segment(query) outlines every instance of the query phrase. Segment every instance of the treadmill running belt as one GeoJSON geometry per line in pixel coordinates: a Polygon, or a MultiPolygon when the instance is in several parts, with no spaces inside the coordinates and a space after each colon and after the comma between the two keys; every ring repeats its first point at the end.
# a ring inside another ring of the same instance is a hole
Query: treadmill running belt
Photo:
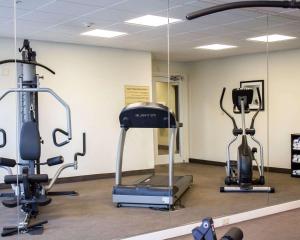
{"type": "MultiPolygon", "coordinates": [[[[168,176],[158,175],[153,175],[145,179],[141,182],[137,183],[136,186],[144,187],[148,186],[155,187],[168,187],[169,185],[169,180],[168,176]]],[[[174,179],[174,185],[176,185],[176,181],[177,182],[183,177],[181,176],[174,176],[173,181],[174,179]]]]}

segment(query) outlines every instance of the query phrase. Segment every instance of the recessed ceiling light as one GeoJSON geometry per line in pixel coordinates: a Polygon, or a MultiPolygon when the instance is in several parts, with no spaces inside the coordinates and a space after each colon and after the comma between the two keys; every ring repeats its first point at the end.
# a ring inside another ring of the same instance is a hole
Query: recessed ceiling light
{"type": "Polygon", "coordinates": [[[96,29],[82,33],[81,34],[81,35],[97,37],[107,38],[111,38],[124,35],[127,35],[127,33],[114,31],[98,29],[96,29]]]}
{"type": "Polygon", "coordinates": [[[230,45],[220,44],[210,44],[212,45],[208,45],[200,46],[196,47],[196,49],[201,49],[216,50],[221,50],[233,48],[236,48],[237,46],[230,45]]]}
{"type": "Polygon", "coordinates": [[[297,37],[288,36],[277,34],[273,34],[271,35],[267,35],[261,36],[250,38],[249,38],[246,40],[252,41],[269,42],[273,42],[289,40],[294,39],[297,37]]]}
{"type": "Polygon", "coordinates": [[[174,23],[182,21],[181,19],[170,18],[158,16],[152,15],[146,15],[144,16],[132,19],[125,21],[127,23],[142,25],[156,27],[164,25],[166,25],[169,23],[174,23]]]}

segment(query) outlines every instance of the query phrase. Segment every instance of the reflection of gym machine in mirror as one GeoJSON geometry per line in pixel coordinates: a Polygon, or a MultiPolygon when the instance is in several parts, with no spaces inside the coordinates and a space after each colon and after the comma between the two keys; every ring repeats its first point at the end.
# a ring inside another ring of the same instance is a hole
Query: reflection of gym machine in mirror
{"type": "Polygon", "coordinates": [[[169,209],[173,209],[175,204],[189,187],[191,186],[193,179],[192,175],[180,176],[174,176],[174,156],[176,133],[181,124],[177,122],[174,114],[169,111],[168,107],[155,103],[138,103],[134,104],[131,104],[125,107],[120,114],[119,118],[121,127],[116,163],[116,174],[115,185],[113,189],[113,203],[116,203],[118,207],[127,206],[143,207],[169,209]],[[169,148],[169,175],[164,176],[156,175],[148,176],[140,181],[139,183],[132,185],[122,185],[122,162],[125,139],[127,131],[131,128],[165,128],[170,129],[169,148]]]}
{"type": "MultiPolygon", "coordinates": [[[[22,52],[22,60],[8,60],[0,61],[0,65],[8,63],[17,63],[17,70],[18,88],[8,89],[0,96],[0,101],[10,93],[18,93],[18,122],[17,124],[19,161],[6,158],[0,158],[0,168],[5,168],[9,174],[4,177],[4,182],[11,185],[15,193],[2,193],[0,197],[6,197],[2,202],[5,207],[14,208],[21,204],[21,209],[24,214],[24,220],[14,227],[4,227],[2,236],[7,236],[19,233],[31,232],[35,230],[42,230],[47,221],[36,222],[31,224],[30,221],[38,215],[38,207],[48,205],[51,201],[50,195],[77,195],[75,191],[57,192],[49,192],[63,170],[72,167],[76,170],[78,165],[77,160],[78,156],[84,156],[86,151],[85,138],[85,133],[83,133],[83,153],[75,153],[73,162],[62,165],[58,170],[48,185],[43,185],[48,183],[49,179],[47,174],[40,174],[40,166],[44,165],[53,166],[62,164],[64,160],[63,156],[59,156],[50,158],[45,162],[40,162],[41,146],[43,142],[40,136],[39,130],[38,99],[38,93],[43,92],[48,93],[54,97],[66,110],[67,124],[67,131],[58,128],[54,129],[52,136],[54,144],[58,147],[68,144],[72,138],[71,119],[71,112],[68,104],[52,90],[48,88],[39,88],[39,81],[40,77],[36,72],[36,66],[42,67],[52,73],[55,74],[52,70],[45,66],[36,62],[36,52],[31,50],[29,40],[24,40],[23,47],[18,51],[22,52]],[[62,142],[58,142],[57,137],[58,132],[66,136],[68,138],[62,142]],[[18,175],[12,175],[12,168],[18,165],[18,175]]],[[[6,146],[6,134],[4,130],[1,131],[4,137],[2,147],[6,146]]]]}
{"type": "MultiPolygon", "coordinates": [[[[217,240],[217,238],[214,226],[213,219],[211,218],[207,218],[203,219],[200,226],[192,230],[192,235],[193,233],[194,240],[217,240]]],[[[229,231],[220,239],[223,240],[242,240],[243,238],[243,233],[239,228],[233,227],[229,229],[229,231]]]]}
{"type": "Polygon", "coordinates": [[[260,110],[261,100],[259,89],[257,87],[257,92],[259,100],[259,106],[252,118],[250,129],[245,127],[245,114],[250,113],[249,105],[252,101],[253,97],[253,89],[241,88],[232,90],[233,112],[236,114],[241,114],[242,128],[238,128],[235,119],[223,107],[223,99],[225,94],[226,88],[223,88],[222,94],[220,100],[220,107],[225,114],[232,120],[233,126],[233,133],[234,137],[227,146],[226,173],[225,184],[230,185],[235,184],[240,186],[230,186],[221,187],[219,191],[224,192],[274,192],[274,188],[270,187],[256,186],[252,185],[265,185],[264,170],[263,151],[263,147],[259,141],[254,137],[255,133],[255,128],[254,126],[255,120],[260,110]],[[230,155],[230,147],[237,139],[239,135],[242,135],[242,142],[238,149],[237,161],[232,161],[230,155]],[[258,162],[254,155],[258,150],[255,148],[249,148],[247,136],[251,136],[252,140],[258,144],[260,148],[260,161],[258,162]],[[253,161],[255,161],[258,169],[259,175],[258,179],[253,179],[253,161]]]}

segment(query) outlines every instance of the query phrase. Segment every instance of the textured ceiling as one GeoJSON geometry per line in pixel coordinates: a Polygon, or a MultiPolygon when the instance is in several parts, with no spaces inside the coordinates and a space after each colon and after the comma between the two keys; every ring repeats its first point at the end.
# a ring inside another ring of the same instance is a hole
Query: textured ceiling
{"type": "MultiPolygon", "coordinates": [[[[233,10],[212,15],[191,21],[185,20],[185,14],[203,8],[230,1],[226,0],[170,0],[168,9],[168,0],[22,0],[17,6],[16,15],[17,37],[30,39],[72,43],[130,49],[151,51],[156,59],[167,59],[167,26],[150,27],[127,24],[123,21],[147,14],[163,16],[168,16],[184,20],[182,22],[170,25],[170,56],[173,61],[192,61],[209,58],[221,57],[266,51],[266,44],[246,41],[247,38],[272,33],[292,35],[298,38],[294,40],[269,44],[269,50],[276,50],[300,48],[300,10],[274,9],[255,9],[233,10]],[[94,23],[93,28],[98,28],[126,32],[128,35],[111,39],[106,39],[82,36],[79,34],[87,30],[86,23],[94,23]],[[195,50],[195,46],[219,43],[239,46],[238,48],[221,51],[195,50]]],[[[14,14],[13,1],[9,0],[0,0],[0,36],[7,37],[13,37],[14,14]]]]}

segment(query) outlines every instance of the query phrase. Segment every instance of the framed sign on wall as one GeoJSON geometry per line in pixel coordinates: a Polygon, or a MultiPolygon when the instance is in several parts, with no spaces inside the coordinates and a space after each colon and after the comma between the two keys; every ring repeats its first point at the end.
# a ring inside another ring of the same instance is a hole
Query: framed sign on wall
{"type": "Polygon", "coordinates": [[[264,80],[252,80],[250,81],[241,81],[240,84],[240,88],[249,88],[253,89],[253,98],[252,102],[249,107],[251,111],[255,111],[258,109],[259,105],[259,99],[257,90],[258,88],[260,93],[261,99],[261,105],[260,110],[263,111],[264,111],[265,107],[264,95],[264,80]]]}
{"type": "Polygon", "coordinates": [[[145,102],[149,102],[150,100],[150,90],[149,86],[145,86],[129,85],[125,85],[125,105],[132,104],[130,103],[145,102]]]}

